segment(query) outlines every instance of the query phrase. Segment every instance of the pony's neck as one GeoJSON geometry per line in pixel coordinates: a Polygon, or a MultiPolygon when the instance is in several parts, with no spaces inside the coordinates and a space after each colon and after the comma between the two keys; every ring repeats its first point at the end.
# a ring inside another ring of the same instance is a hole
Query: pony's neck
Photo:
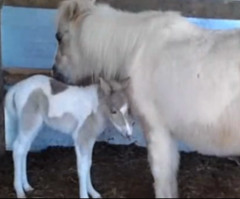
{"type": "MultiPolygon", "coordinates": [[[[96,77],[102,74],[106,79],[110,79],[119,77],[121,80],[127,76],[126,72],[126,61],[130,58],[132,53],[138,44],[142,41],[145,36],[145,32],[147,27],[141,24],[141,20],[133,14],[123,12],[112,8],[108,6],[101,5],[93,10],[91,15],[86,18],[80,29],[79,36],[80,34],[80,43],[77,47],[80,53],[79,60],[81,60],[82,68],[88,68],[88,74],[94,74],[96,77]]],[[[87,78],[85,77],[80,77],[80,79],[87,78]]]]}

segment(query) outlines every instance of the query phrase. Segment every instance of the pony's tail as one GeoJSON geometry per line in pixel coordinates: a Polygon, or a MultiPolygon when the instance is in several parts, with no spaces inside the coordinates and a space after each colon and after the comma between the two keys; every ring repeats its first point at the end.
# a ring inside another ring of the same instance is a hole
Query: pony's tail
{"type": "Polygon", "coordinates": [[[15,89],[11,89],[10,87],[10,89],[6,94],[4,104],[5,129],[5,136],[6,150],[11,150],[13,145],[13,143],[16,138],[18,129],[16,109],[15,96],[15,89]]]}

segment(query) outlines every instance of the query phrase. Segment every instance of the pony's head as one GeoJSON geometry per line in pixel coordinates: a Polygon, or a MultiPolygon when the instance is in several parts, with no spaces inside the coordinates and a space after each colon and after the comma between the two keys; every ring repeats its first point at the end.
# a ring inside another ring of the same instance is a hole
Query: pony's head
{"type": "Polygon", "coordinates": [[[68,79],[75,79],[71,76],[74,74],[73,70],[77,68],[79,64],[79,55],[78,57],[79,47],[78,42],[79,38],[79,34],[81,24],[84,20],[84,19],[91,11],[94,6],[95,0],[65,0],[59,5],[57,19],[56,35],[55,36],[58,43],[57,51],[55,58],[55,62],[53,66],[53,70],[57,77],[60,74],[70,78],[68,79]]]}

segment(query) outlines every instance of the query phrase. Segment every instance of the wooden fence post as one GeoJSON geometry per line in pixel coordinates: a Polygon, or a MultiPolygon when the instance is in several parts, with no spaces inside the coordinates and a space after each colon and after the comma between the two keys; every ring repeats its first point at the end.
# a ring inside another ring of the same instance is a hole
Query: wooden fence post
{"type": "Polygon", "coordinates": [[[0,155],[4,154],[5,152],[5,133],[4,116],[4,88],[3,75],[2,58],[2,41],[1,43],[2,35],[2,9],[4,2],[4,0],[0,0],[0,155]]]}

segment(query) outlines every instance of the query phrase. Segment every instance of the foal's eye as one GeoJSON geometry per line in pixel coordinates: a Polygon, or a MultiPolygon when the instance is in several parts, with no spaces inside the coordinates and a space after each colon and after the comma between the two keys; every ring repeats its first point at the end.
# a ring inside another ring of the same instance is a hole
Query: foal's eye
{"type": "Polygon", "coordinates": [[[114,109],[112,109],[111,112],[111,114],[116,114],[118,112],[114,109]]]}

